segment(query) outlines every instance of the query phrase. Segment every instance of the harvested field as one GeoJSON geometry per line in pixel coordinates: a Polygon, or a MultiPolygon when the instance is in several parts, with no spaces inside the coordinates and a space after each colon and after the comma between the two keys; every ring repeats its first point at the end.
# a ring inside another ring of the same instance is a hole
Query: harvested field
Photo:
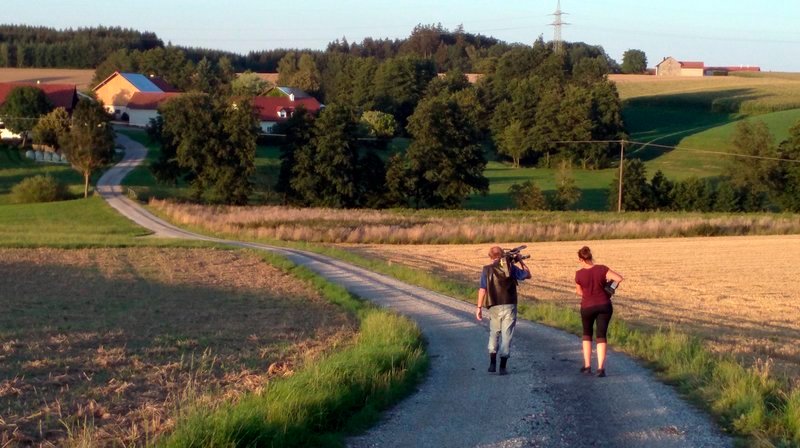
{"type": "MultiPolygon", "coordinates": [[[[652,328],[674,326],[677,330],[702,337],[713,351],[732,353],[749,365],[771,360],[777,373],[787,375],[795,381],[800,381],[800,297],[800,293],[794,285],[798,270],[795,259],[800,247],[800,235],[642,240],[612,240],[588,242],[598,262],[612,267],[627,278],[615,298],[615,314],[634,326],[652,328]]],[[[476,284],[481,266],[487,263],[488,244],[476,245],[439,245],[417,246],[373,245],[343,247],[359,254],[383,258],[476,284]]],[[[574,293],[574,273],[578,266],[576,253],[584,242],[529,243],[533,279],[521,286],[520,292],[525,299],[555,302],[578,309],[579,300],[574,293]]],[[[509,242],[505,247],[517,246],[509,242]]]]}
{"type": "Polygon", "coordinates": [[[0,82],[35,82],[63,84],[76,84],[78,90],[88,90],[90,84],[96,71],[89,69],[68,69],[46,68],[0,68],[0,82]]]}
{"type": "Polygon", "coordinates": [[[139,446],[173,427],[176,408],[191,402],[239,396],[242,392],[259,390],[272,376],[291,374],[293,367],[308,357],[350,340],[357,327],[356,319],[330,304],[315,292],[251,254],[237,251],[198,249],[133,248],[78,250],[37,249],[33,250],[0,249],[0,401],[0,446],[50,446],[80,443],[84,446],[139,446]]]}

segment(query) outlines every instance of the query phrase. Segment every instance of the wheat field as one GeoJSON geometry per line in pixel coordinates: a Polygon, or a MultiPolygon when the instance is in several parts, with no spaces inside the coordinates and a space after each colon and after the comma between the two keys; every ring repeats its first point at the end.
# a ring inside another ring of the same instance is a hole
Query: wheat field
{"type": "MultiPolygon", "coordinates": [[[[703,337],[713,351],[732,353],[748,365],[771,360],[776,373],[787,374],[796,381],[800,379],[797,368],[800,361],[800,290],[796,288],[799,269],[795,261],[800,250],[800,235],[788,236],[764,236],[593,241],[585,242],[507,243],[504,248],[527,243],[533,279],[521,285],[520,292],[523,298],[559,303],[577,309],[580,300],[574,295],[574,273],[578,266],[576,251],[585,243],[591,247],[598,263],[605,264],[624,275],[625,280],[614,299],[616,316],[622,318],[632,326],[651,328],[674,326],[677,330],[703,337]]],[[[477,284],[480,267],[488,262],[489,244],[474,245],[345,245],[346,249],[362,254],[386,259],[477,284]]]]}
{"type": "Polygon", "coordinates": [[[71,69],[49,68],[0,68],[0,82],[30,82],[76,84],[78,90],[87,90],[94,75],[95,71],[90,69],[71,69]]]}

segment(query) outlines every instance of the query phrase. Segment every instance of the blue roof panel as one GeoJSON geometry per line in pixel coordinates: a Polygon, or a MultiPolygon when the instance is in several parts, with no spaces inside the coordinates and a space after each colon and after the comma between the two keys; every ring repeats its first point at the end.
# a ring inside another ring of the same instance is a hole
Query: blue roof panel
{"type": "Polygon", "coordinates": [[[142,92],[164,92],[160,88],[153,83],[147,76],[141,74],[135,73],[120,73],[121,77],[122,76],[142,92]]]}

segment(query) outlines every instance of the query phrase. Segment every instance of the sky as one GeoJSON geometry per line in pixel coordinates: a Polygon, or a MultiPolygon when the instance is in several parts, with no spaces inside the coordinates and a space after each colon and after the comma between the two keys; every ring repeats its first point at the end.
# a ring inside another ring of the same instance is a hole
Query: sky
{"type": "MultiPolygon", "coordinates": [[[[450,30],[462,23],[467,32],[484,34],[509,42],[532,43],[540,34],[547,40],[553,39],[552,14],[556,8],[556,0],[395,0],[297,0],[290,2],[255,0],[141,0],[126,3],[94,0],[3,0],[0,10],[0,23],[39,25],[60,28],[104,25],[125,27],[154,32],[166,43],[227,50],[239,53],[272,48],[297,48],[324,49],[329,42],[345,36],[349,42],[360,42],[364,37],[383,38],[406,38],[416,24],[440,23],[450,30]]],[[[562,0],[561,6],[566,24],[562,30],[562,40],[601,45],[611,57],[621,62],[624,50],[643,49],[652,68],[667,55],[683,61],[703,61],[708,66],[756,65],[767,71],[800,71],[800,0],[673,0],[657,2],[638,0],[562,0]]]]}

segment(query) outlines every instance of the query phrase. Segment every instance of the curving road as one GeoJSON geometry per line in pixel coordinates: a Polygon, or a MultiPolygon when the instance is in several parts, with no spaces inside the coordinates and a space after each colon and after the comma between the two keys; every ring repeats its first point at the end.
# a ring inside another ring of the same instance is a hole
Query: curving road
{"type": "Polygon", "coordinates": [[[472,305],[368,271],[328,257],[301,251],[207,237],[178,228],[156,217],[128,198],[119,184],[126,174],[144,159],[146,148],[126,137],[118,135],[118,141],[126,147],[125,158],[98,181],[98,191],[112,207],[138,224],[153,231],[157,236],[212,241],[238,246],[277,252],[343,286],[361,297],[397,311],[415,320],[426,338],[431,367],[429,375],[416,393],[385,413],[381,422],[365,434],[348,440],[348,445],[355,447],[729,447],[734,442],[719,431],[707,416],[680,399],[675,390],[657,381],[649,371],[623,354],[609,352],[607,378],[584,377],[577,372],[581,364],[580,341],[575,336],[530,322],[520,322],[515,333],[512,357],[509,362],[510,376],[487,375],[487,321],[475,322],[472,305]]]}

